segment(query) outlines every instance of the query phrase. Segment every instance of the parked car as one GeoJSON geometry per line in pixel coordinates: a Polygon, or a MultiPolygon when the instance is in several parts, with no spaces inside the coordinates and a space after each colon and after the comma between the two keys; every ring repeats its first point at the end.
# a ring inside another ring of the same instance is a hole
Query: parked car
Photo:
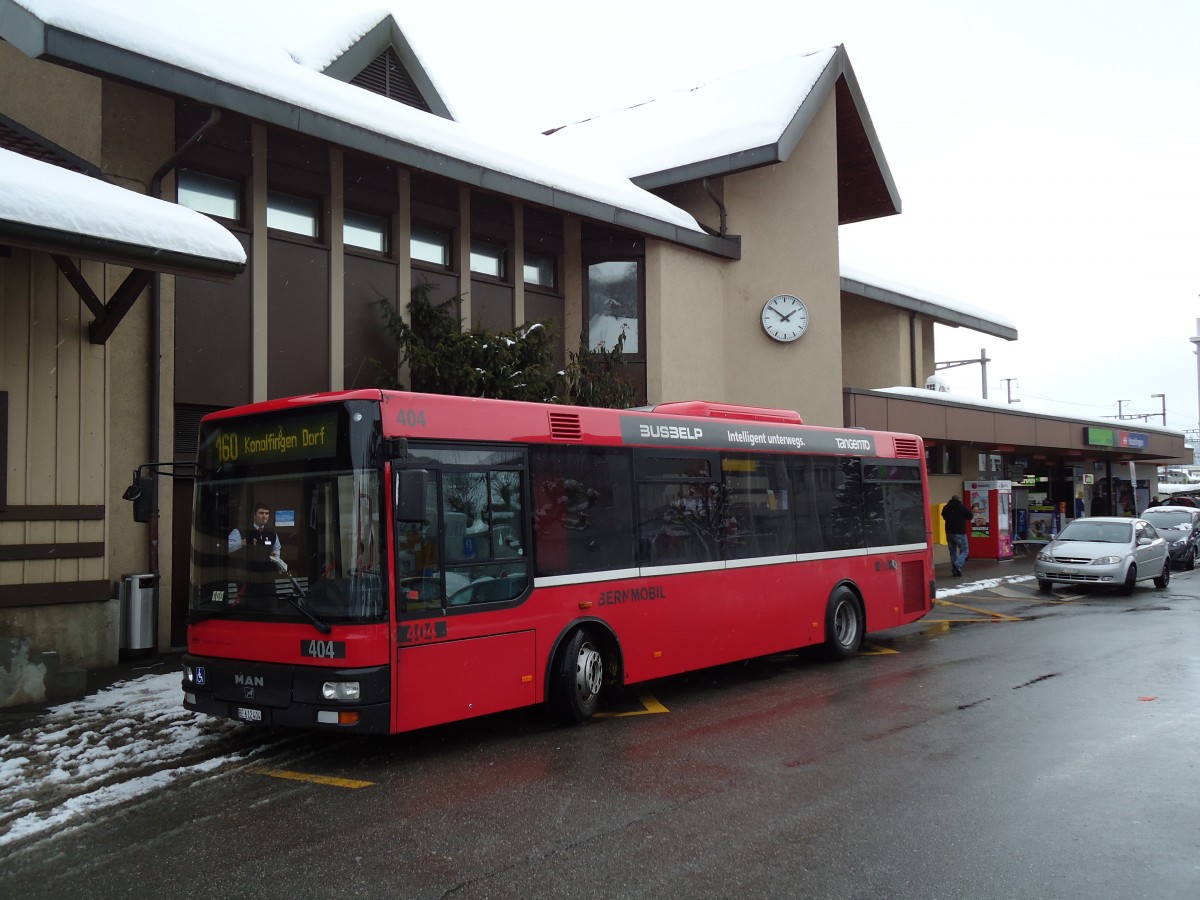
{"type": "Polygon", "coordinates": [[[1049,591],[1055,582],[1119,586],[1124,593],[1132,593],[1136,582],[1152,578],[1157,588],[1165,588],[1170,581],[1171,565],[1167,542],[1150,522],[1140,518],[1110,517],[1089,517],[1072,521],[1036,557],[1034,572],[1040,590],[1049,591]]]}
{"type": "Polygon", "coordinates": [[[1162,537],[1167,541],[1172,564],[1192,571],[1196,568],[1197,543],[1200,539],[1200,509],[1187,506],[1162,505],[1157,507],[1149,508],[1142,514],[1142,518],[1151,523],[1162,537]]]}

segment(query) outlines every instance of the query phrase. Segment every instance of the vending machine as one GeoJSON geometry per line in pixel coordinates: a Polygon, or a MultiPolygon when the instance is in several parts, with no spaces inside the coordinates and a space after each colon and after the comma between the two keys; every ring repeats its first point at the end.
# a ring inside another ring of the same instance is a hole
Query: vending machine
{"type": "Polygon", "coordinates": [[[964,503],[972,513],[972,520],[968,534],[969,553],[971,557],[1000,560],[1013,558],[1011,520],[1012,481],[964,481],[964,503]]]}

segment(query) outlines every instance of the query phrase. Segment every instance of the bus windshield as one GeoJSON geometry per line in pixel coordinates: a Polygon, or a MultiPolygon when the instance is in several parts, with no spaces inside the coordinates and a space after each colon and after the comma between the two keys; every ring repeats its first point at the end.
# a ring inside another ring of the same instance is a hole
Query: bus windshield
{"type": "Polygon", "coordinates": [[[309,621],[315,624],[378,621],[387,617],[384,597],[380,475],[372,460],[370,429],[356,442],[354,432],[363,432],[362,419],[337,406],[328,413],[207,422],[202,429],[193,533],[190,621],[217,617],[309,621]]]}

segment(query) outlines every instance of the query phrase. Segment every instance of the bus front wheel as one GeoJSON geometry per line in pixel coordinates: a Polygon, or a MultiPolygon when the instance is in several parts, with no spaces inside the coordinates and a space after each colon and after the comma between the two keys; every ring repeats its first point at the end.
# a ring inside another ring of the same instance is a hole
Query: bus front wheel
{"type": "Polygon", "coordinates": [[[834,592],[827,605],[825,650],[828,656],[837,660],[848,659],[856,655],[862,642],[865,625],[862,610],[857,598],[851,590],[842,586],[834,592]]]}
{"type": "Polygon", "coordinates": [[[559,654],[555,677],[556,706],[560,715],[569,722],[581,723],[592,717],[597,710],[603,685],[604,661],[599,647],[585,629],[579,629],[572,634],[559,654]]]}

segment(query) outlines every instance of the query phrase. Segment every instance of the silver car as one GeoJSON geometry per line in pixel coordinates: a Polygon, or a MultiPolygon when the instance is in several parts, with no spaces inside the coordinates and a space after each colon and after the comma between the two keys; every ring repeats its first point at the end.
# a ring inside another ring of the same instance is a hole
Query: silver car
{"type": "Polygon", "coordinates": [[[1171,567],[1167,541],[1160,536],[1152,524],[1140,518],[1090,517],[1073,521],[1037,555],[1034,572],[1040,590],[1049,591],[1056,582],[1119,586],[1124,594],[1132,593],[1136,582],[1152,578],[1157,588],[1165,588],[1170,581],[1171,567]]]}

